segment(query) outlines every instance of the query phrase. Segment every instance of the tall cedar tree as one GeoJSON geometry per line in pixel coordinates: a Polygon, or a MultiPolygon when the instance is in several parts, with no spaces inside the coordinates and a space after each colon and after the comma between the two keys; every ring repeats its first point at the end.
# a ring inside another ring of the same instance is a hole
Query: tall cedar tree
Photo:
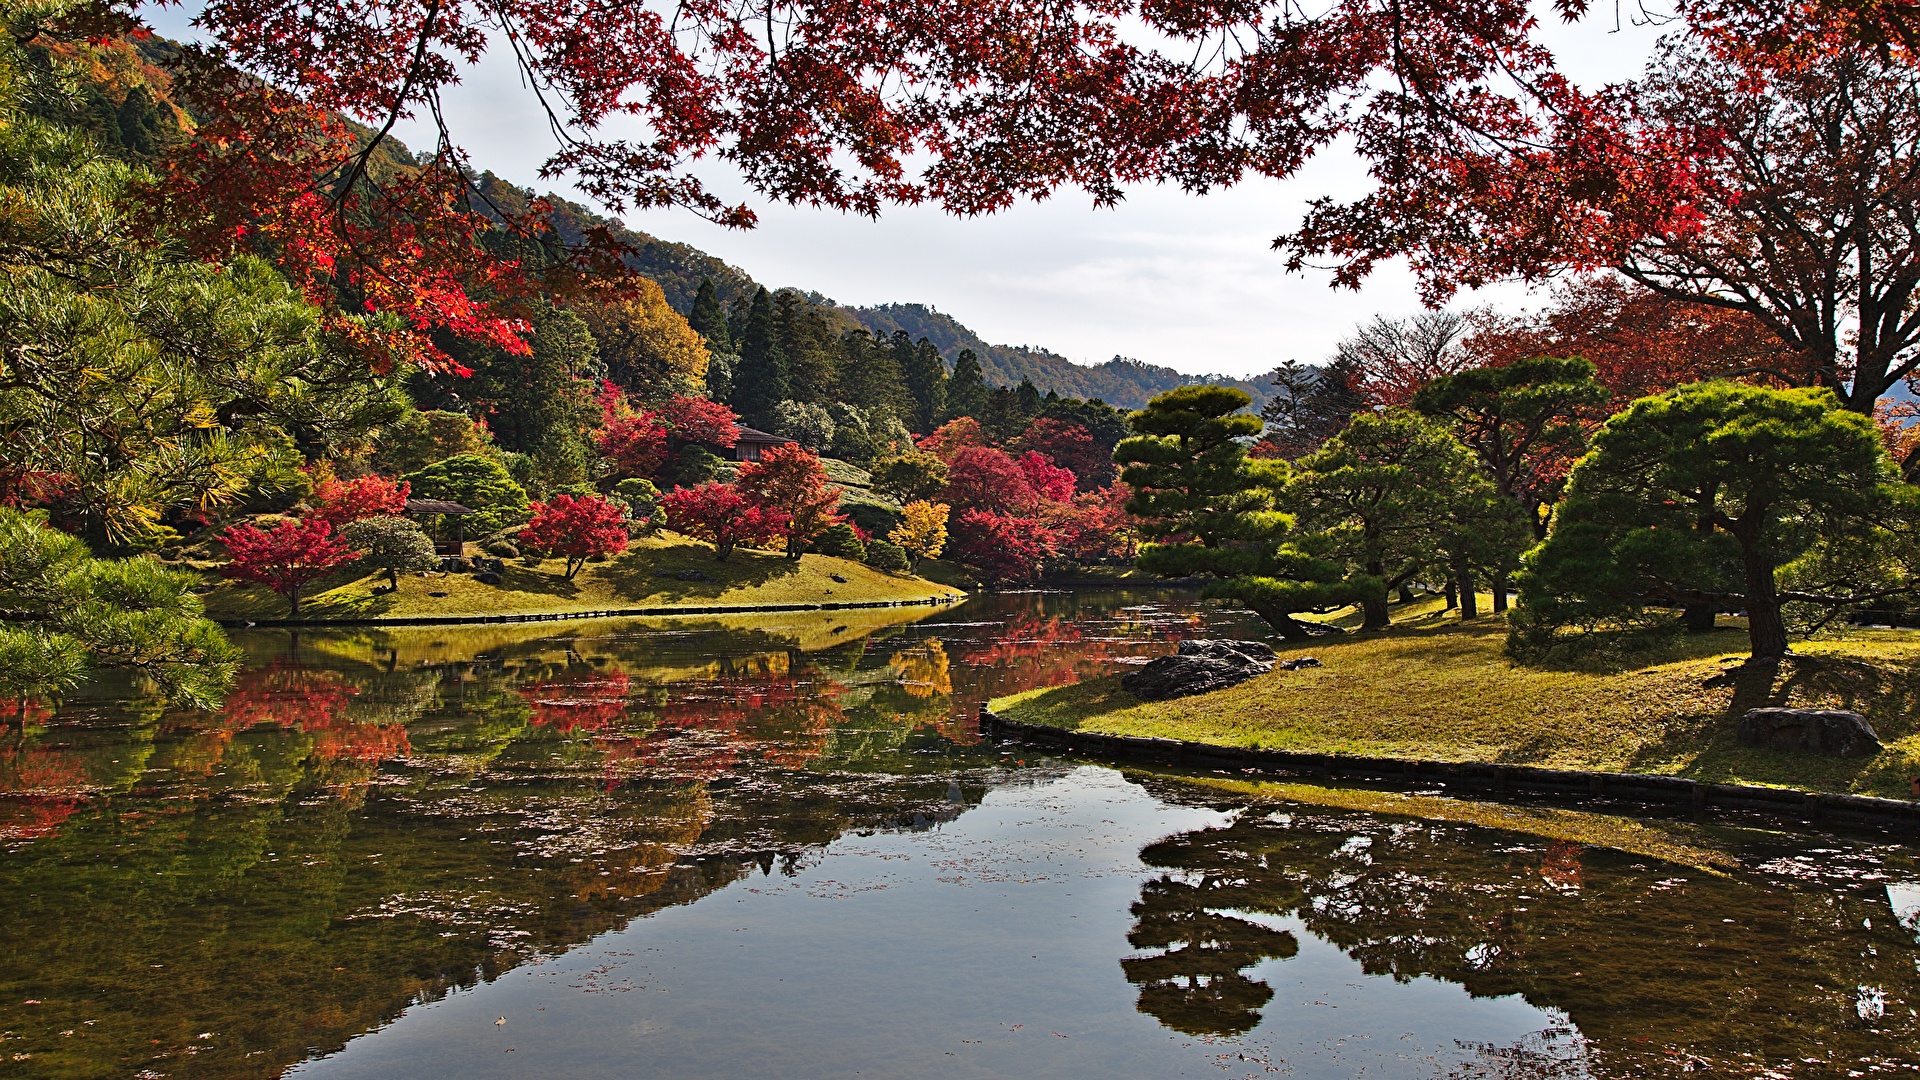
{"type": "Polygon", "coordinates": [[[754,294],[740,330],[740,362],[734,373],[730,405],[749,425],[764,429],[771,425],[775,406],[789,396],[786,362],[777,337],[772,298],[765,288],[759,288],[754,294]]]}
{"type": "Polygon", "coordinates": [[[985,413],[988,391],[977,356],[971,349],[963,349],[956,358],[948,384],[946,405],[942,421],[964,416],[979,417],[985,413]]]}
{"type": "Polygon", "coordinates": [[[823,406],[835,400],[841,364],[838,334],[826,311],[794,289],[782,289],[774,296],[776,333],[786,365],[788,394],[791,399],[823,406]]]}
{"type": "Polygon", "coordinates": [[[1139,533],[1150,540],[1137,557],[1141,569],[1166,576],[1210,575],[1220,580],[1208,586],[1207,595],[1240,600],[1288,639],[1304,639],[1320,628],[1295,618],[1295,614],[1340,606],[1355,595],[1339,564],[1323,556],[1321,538],[1294,535],[1292,518],[1273,511],[1274,494],[1287,478],[1284,462],[1248,460],[1241,440],[1260,431],[1261,420],[1241,411],[1252,401],[1242,390],[1213,386],[1187,386],[1155,396],[1145,409],[1130,414],[1129,422],[1138,435],[1122,441],[1114,454],[1122,480],[1132,491],[1125,508],[1139,520],[1139,533]]]}
{"type": "Polygon", "coordinates": [[[1316,450],[1345,427],[1353,415],[1366,403],[1353,384],[1356,374],[1352,358],[1338,357],[1324,366],[1304,365],[1289,359],[1265,376],[1276,389],[1260,414],[1266,425],[1262,439],[1264,455],[1295,459],[1316,450]]]}
{"type": "Polygon", "coordinates": [[[721,354],[733,354],[735,350],[728,327],[725,313],[719,302],[716,290],[710,278],[703,278],[687,321],[696,332],[700,334],[711,352],[721,354]]]}
{"type": "MultiPolygon", "coordinates": [[[[916,434],[928,434],[943,420],[946,406],[947,370],[939,351],[928,339],[923,337],[909,349],[900,362],[903,370],[907,391],[912,400],[912,416],[903,418],[916,434]]],[[[896,336],[893,343],[898,357],[901,338],[896,336]]]]}
{"type": "Polygon", "coordinates": [[[1645,620],[1658,610],[1701,606],[1746,611],[1753,657],[1777,659],[1789,649],[1782,602],[1797,602],[1825,612],[1844,611],[1913,590],[1904,568],[1847,566],[1845,558],[1831,560],[1841,570],[1807,587],[1781,588],[1782,568],[1886,538],[1887,526],[1911,526],[1913,489],[1902,484],[1869,418],[1845,410],[1831,390],[1779,390],[1709,381],[1646,398],[1610,419],[1595,437],[1592,451],[1575,467],[1548,540],[1529,555],[1514,643],[1534,649],[1553,643],[1560,628],[1645,620]]]}
{"type": "Polygon", "coordinates": [[[897,359],[897,351],[892,341],[877,341],[864,331],[855,330],[843,336],[843,355],[840,385],[847,402],[872,413],[903,417],[908,415],[903,373],[897,359]]]}

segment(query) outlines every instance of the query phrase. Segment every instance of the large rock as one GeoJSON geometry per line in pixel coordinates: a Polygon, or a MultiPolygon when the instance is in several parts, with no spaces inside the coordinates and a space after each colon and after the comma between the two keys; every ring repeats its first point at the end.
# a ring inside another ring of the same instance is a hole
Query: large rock
{"type": "Polygon", "coordinates": [[[1272,649],[1260,642],[1198,639],[1180,641],[1177,654],[1158,658],[1121,679],[1122,687],[1138,699],[1153,701],[1182,697],[1227,688],[1272,670],[1276,658],[1272,649]]]}
{"type": "Polygon", "coordinates": [[[1741,744],[1783,751],[1809,753],[1844,758],[1871,756],[1881,751],[1882,745],[1876,733],[1864,716],[1853,711],[1770,707],[1749,710],[1737,724],[1736,735],[1741,744]]]}

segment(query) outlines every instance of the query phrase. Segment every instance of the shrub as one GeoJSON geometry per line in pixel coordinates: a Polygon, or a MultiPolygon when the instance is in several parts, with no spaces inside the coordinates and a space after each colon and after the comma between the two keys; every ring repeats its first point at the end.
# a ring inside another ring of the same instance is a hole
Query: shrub
{"type": "Polygon", "coordinates": [[[365,563],[387,572],[390,588],[397,589],[399,573],[403,571],[432,570],[440,564],[432,542],[417,523],[402,517],[383,516],[365,518],[351,522],[342,529],[340,536],[347,545],[363,553],[365,563]]]}
{"type": "Polygon", "coordinates": [[[814,550],[823,555],[864,561],[867,553],[866,545],[851,524],[840,522],[831,526],[814,541],[814,550]]]}
{"type": "Polygon", "coordinates": [[[909,561],[906,551],[898,545],[885,540],[876,540],[866,546],[866,564],[881,570],[896,572],[906,572],[909,568],[909,561]]]}

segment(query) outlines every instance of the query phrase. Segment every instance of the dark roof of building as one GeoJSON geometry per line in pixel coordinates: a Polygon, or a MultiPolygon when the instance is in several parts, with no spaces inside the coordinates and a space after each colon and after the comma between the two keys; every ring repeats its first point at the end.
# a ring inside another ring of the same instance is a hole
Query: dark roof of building
{"type": "Polygon", "coordinates": [[[783,444],[792,443],[796,440],[768,433],[742,425],[739,429],[738,441],[771,444],[783,444]]]}
{"type": "Polygon", "coordinates": [[[452,501],[422,498],[406,500],[405,512],[411,514],[433,514],[466,515],[479,512],[452,501]]]}

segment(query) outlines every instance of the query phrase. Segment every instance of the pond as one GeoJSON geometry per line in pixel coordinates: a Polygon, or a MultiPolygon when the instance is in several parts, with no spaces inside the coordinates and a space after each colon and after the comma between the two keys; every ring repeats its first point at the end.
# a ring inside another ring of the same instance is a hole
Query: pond
{"type": "Polygon", "coordinates": [[[1920,859],[1875,838],[1792,834],[1722,823],[1640,822],[1561,810],[1089,766],[978,743],[967,722],[984,698],[1113,670],[1195,634],[1257,634],[1242,616],[1175,591],[996,595],[949,608],[239,635],[251,661],[224,710],[210,715],[164,710],[123,684],[97,683],[57,711],[10,716],[0,747],[0,1075],[31,1077],[1517,1077],[1906,1075],[1920,1068],[1920,859]]]}

